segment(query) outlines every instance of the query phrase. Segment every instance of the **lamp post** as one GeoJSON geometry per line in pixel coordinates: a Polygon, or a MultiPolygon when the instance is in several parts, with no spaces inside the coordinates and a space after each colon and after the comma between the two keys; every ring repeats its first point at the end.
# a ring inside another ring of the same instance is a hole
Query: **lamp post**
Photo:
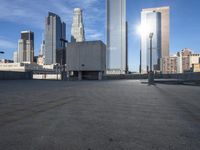
{"type": "Polygon", "coordinates": [[[155,84],[154,83],[154,74],[152,64],[152,45],[153,35],[155,34],[151,33],[149,34],[150,44],[150,70],[148,74],[148,81],[149,85],[155,84]]]}

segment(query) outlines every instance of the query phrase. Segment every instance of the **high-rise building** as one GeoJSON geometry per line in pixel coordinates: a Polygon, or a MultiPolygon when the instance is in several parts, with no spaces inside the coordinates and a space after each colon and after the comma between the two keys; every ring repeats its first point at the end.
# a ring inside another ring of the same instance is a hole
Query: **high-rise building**
{"type": "Polygon", "coordinates": [[[149,71],[150,65],[150,40],[149,36],[150,32],[153,33],[153,37],[152,48],[153,46],[152,53],[153,69],[156,70],[160,70],[159,59],[161,58],[168,57],[169,55],[169,31],[170,27],[169,22],[169,7],[161,7],[157,8],[153,8],[143,9],[141,13],[141,30],[143,30],[141,36],[141,60],[140,69],[141,73],[146,73],[149,71]]]}
{"type": "Polygon", "coordinates": [[[29,63],[33,63],[34,51],[34,33],[30,31],[22,31],[21,34],[21,38],[18,42],[18,53],[17,51],[18,58],[18,62],[22,63],[23,62],[29,63]]]}
{"type": "Polygon", "coordinates": [[[14,63],[18,63],[18,52],[16,50],[13,54],[13,59],[14,63]]]}
{"type": "Polygon", "coordinates": [[[56,64],[56,50],[61,48],[65,47],[65,43],[60,40],[62,39],[66,39],[66,25],[63,21],[62,23],[61,20],[59,16],[53,13],[49,12],[48,17],[46,17],[45,28],[45,46],[44,59],[46,60],[43,62],[47,65],[56,64]]]}
{"type": "Polygon", "coordinates": [[[83,17],[82,10],[79,8],[75,8],[74,11],[73,21],[71,31],[71,42],[81,42],[85,41],[85,34],[83,21],[83,17]]]}
{"type": "Polygon", "coordinates": [[[39,55],[44,55],[45,51],[45,41],[43,39],[41,46],[40,45],[40,50],[39,55]]]}
{"type": "Polygon", "coordinates": [[[107,73],[110,74],[125,74],[127,66],[126,65],[126,40],[127,36],[126,35],[126,0],[107,0],[107,73]]]}

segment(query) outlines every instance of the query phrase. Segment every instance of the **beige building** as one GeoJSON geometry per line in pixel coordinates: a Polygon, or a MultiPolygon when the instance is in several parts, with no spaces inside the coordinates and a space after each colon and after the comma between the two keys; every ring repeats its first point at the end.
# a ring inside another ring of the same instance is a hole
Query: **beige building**
{"type": "Polygon", "coordinates": [[[172,56],[174,57],[165,57],[160,59],[160,69],[161,69],[163,74],[173,74],[177,73],[177,56],[172,56]]]}
{"type": "Polygon", "coordinates": [[[193,64],[192,67],[192,71],[195,72],[200,72],[200,64],[193,64]]]}
{"type": "Polygon", "coordinates": [[[170,7],[159,7],[157,8],[151,8],[143,9],[143,11],[149,11],[160,12],[161,14],[161,40],[162,38],[161,43],[162,46],[161,55],[162,59],[164,57],[169,57],[169,46],[170,30],[170,7]]]}
{"type": "Polygon", "coordinates": [[[35,70],[43,70],[43,67],[33,63],[32,64],[28,63],[3,63],[5,64],[0,64],[0,71],[10,71],[23,72],[35,70]]]}
{"type": "Polygon", "coordinates": [[[44,59],[43,55],[39,55],[37,60],[37,64],[40,65],[44,65],[44,59]]]}
{"type": "Polygon", "coordinates": [[[200,72],[199,70],[200,58],[200,54],[192,54],[192,50],[187,48],[186,48],[179,52],[178,51],[177,56],[171,57],[167,57],[161,58],[160,62],[160,66],[161,72],[165,74],[176,73],[192,72],[200,72]]]}

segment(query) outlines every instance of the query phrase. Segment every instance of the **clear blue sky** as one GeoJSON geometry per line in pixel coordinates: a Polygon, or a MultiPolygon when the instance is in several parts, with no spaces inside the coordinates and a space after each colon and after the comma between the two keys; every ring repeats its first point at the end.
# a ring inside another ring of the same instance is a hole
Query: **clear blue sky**
{"type": "MultiPolygon", "coordinates": [[[[1,57],[12,59],[12,54],[17,48],[17,42],[20,37],[20,32],[23,30],[32,30],[35,34],[35,54],[37,55],[39,51],[40,45],[42,40],[42,36],[44,29],[44,19],[47,15],[49,10],[50,11],[54,12],[61,16],[62,20],[67,23],[67,31],[68,39],[70,39],[71,26],[72,18],[73,8],[78,7],[83,8],[84,12],[84,20],[87,40],[103,40],[105,43],[105,23],[106,17],[105,12],[105,0],[36,0],[32,1],[22,0],[14,0],[10,1],[6,0],[0,0],[0,50],[4,50],[6,53],[1,57]]],[[[129,23],[129,66],[132,71],[138,71],[139,61],[139,57],[140,41],[139,36],[136,30],[138,25],[140,24],[140,13],[142,8],[166,6],[170,6],[171,11],[170,22],[170,53],[174,54],[184,48],[190,48],[196,53],[200,53],[200,20],[199,16],[200,12],[199,5],[200,7],[200,0],[127,0],[127,19],[129,23]]]]}

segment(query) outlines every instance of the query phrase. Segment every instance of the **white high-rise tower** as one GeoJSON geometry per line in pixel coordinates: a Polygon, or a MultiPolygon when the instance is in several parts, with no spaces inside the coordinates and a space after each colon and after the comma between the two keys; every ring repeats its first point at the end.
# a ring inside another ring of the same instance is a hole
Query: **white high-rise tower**
{"type": "Polygon", "coordinates": [[[83,20],[82,10],[79,8],[75,8],[74,11],[73,21],[72,25],[71,34],[71,41],[74,42],[81,42],[85,41],[85,34],[83,20]]]}

